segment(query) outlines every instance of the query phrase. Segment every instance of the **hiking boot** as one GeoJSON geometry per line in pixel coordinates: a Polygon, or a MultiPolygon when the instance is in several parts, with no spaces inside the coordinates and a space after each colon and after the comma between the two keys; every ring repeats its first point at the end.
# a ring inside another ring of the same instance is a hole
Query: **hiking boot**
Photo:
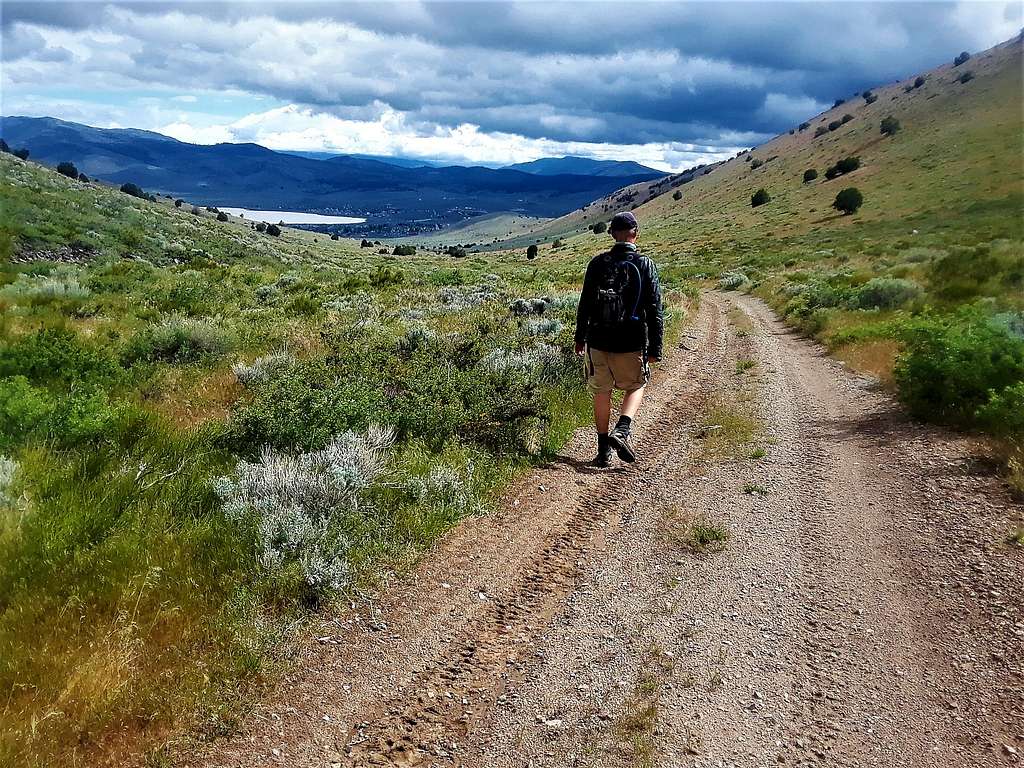
{"type": "Polygon", "coordinates": [[[623,462],[632,463],[636,461],[636,455],[631,443],[631,439],[629,431],[617,426],[609,435],[609,445],[616,450],[618,456],[623,462]]]}
{"type": "Polygon", "coordinates": [[[601,468],[606,468],[610,466],[612,454],[612,449],[609,445],[600,449],[591,463],[593,466],[601,468]]]}

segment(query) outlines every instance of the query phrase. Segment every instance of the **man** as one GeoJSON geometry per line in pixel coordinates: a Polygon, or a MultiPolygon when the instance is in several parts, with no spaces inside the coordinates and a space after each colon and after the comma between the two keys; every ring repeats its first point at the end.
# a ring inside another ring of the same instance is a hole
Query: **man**
{"type": "Polygon", "coordinates": [[[632,212],[621,212],[612,218],[608,231],[616,242],[610,250],[593,258],[587,268],[578,308],[574,347],[578,355],[586,355],[587,382],[593,398],[595,424],[598,435],[598,452],[593,464],[602,467],[609,466],[613,449],[622,461],[632,463],[637,459],[630,437],[631,424],[640,406],[649,376],[649,363],[659,361],[662,355],[663,326],[664,322],[660,287],[656,268],[652,260],[637,251],[638,223],[632,212]],[[609,434],[612,388],[620,389],[625,393],[618,422],[609,434]]]}

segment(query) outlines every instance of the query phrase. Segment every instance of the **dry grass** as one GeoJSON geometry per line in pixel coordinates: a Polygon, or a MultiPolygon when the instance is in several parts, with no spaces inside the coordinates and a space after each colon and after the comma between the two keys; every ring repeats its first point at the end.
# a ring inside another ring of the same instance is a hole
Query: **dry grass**
{"type": "Polygon", "coordinates": [[[878,379],[885,389],[891,391],[895,390],[893,371],[896,359],[902,347],[898,341],[891,339],[875,339],[847,345],[836,350],[832,353],[849,366],[854,371],[872,376],[878,379]]]}
{"type": "Polygon", "coordinates": [[[641,671],[632,693],[626,702],[624,711],[615,723],[615,733],[620,745],[628,755],[629,763],[636,768],[651,768],[655,763],[656,744],[655,740],[661,693],[664,685],[674,669],[674,660],[655,644],[650,650],[650,655],[645,668],[641,671]]]}

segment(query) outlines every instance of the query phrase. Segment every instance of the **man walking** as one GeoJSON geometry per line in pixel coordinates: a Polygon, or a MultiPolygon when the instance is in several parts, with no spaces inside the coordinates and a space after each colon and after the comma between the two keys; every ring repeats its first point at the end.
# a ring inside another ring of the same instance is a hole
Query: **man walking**
{"type": "Polygon", "coordinates": [[[640,406],[649,376],[649,364],[661,359],[664,321],[660,288],[656,267],[651,259],[637,251],[638,223],[632,212],[621,212],[612,218],[608,231],[616,242],[610,250],[593,258],[588,265],[578,307],[575,340],[576,354],[586,356],[587,384],[593,396],[595,425],[598,433],[598,452],[593,464],[600,467],[609,466],[613,449],[622,461],[633,463],[637,458],[630,437],[631,424],[640,406]],[[625,393],[618,422],[609,434],[612,388],[620,389],[625,393]]]}

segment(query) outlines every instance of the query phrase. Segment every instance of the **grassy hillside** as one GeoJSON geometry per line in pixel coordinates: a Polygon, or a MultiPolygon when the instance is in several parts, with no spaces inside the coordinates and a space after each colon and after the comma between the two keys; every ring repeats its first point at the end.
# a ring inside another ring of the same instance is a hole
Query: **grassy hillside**
{"type": "Polygon", "coordinates": [[[32,163],[0,154],[0,252],[0,691],[0,765],[114,764],[199,714],[210,735],[231,727],[234,701],[272,666],[290,623],[311,609],[373,586],[403,568],[453,523],[490,505],[496,492],[520,468],[551,453],[588,412],[572,347],[571,322],[576,296],[529,264],[429,256],[398,257],[286,227],[279,238],[257,232],[244,222],[131,197],[107,187],[74,181],[32,163]]]}

